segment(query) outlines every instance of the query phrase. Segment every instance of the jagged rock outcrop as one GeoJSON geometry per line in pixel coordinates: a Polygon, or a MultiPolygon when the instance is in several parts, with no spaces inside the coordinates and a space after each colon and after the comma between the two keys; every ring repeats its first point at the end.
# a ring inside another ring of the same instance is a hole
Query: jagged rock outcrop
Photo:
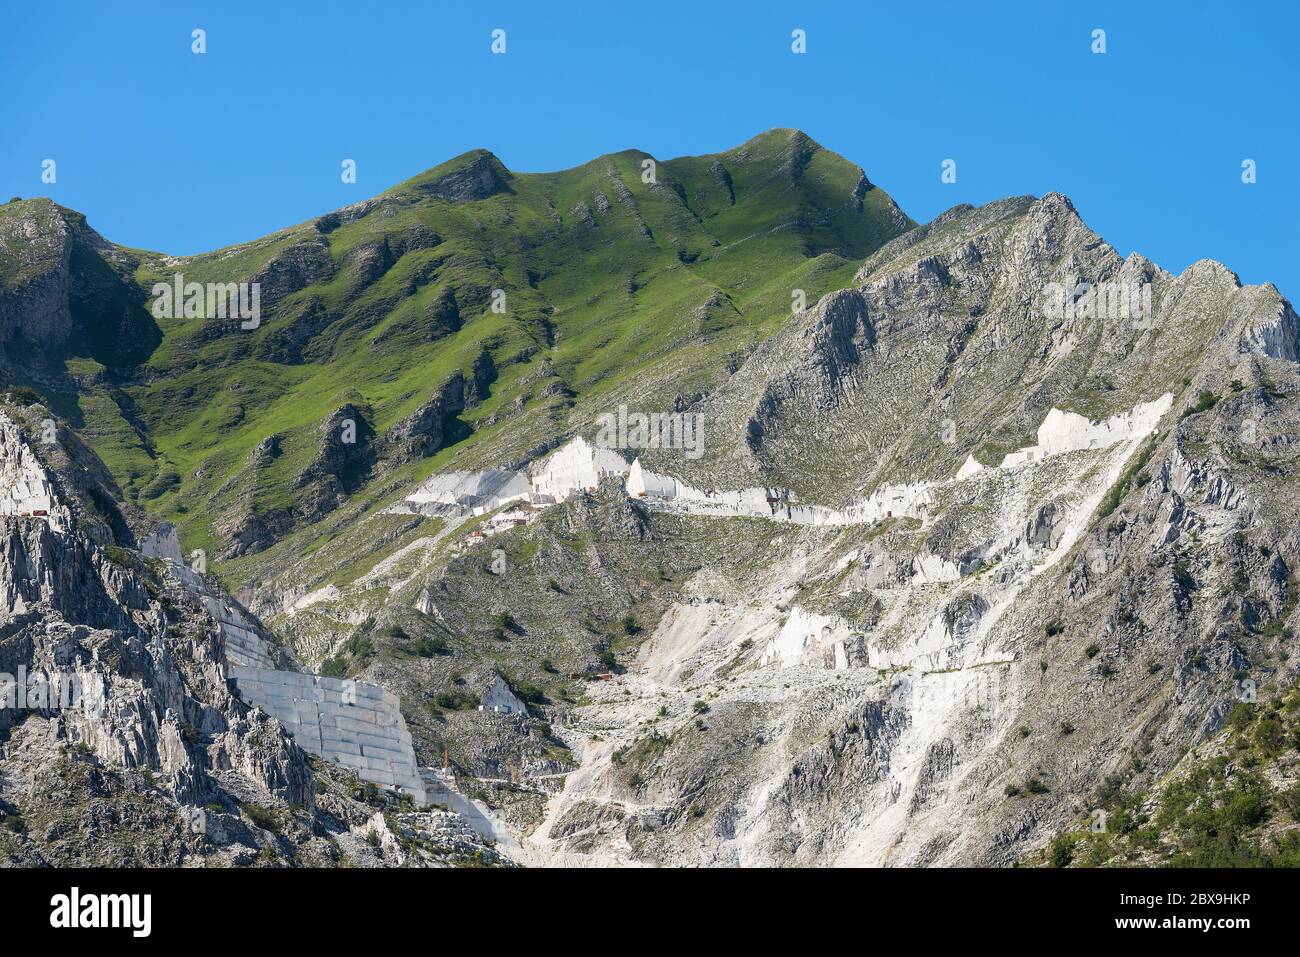
{"type": "Polygon", "coordinates": [[[50,373],[35,361],[39,355],[59,355],[70,337],[77,335],[84,354],[107,362],[136,361],[157,345],[162,335],[145,307],[145,293],[131,279],[138,260],[125,251],[107,242],[88,225],[84,216],[43,198],[0,205],[0,372],[17,367],[45,379],[50,373]]]}
{"type": "Polygon", "coordinates": [[[177,865],[207,858],[210,863],[249,864],[252,860],[341,864],[340,842],[360,861],[435,865],[472,857],[501,862],[476,833],[442,815],[436,824],[417,814],[408,818],[416,844],[400,855],[372,847],[351,830],[372,815],[345,770],[315,765],[281,721],[237,696],[227,613],[211,610],[230,602],[180,564],[174,527],[160,527],[145,538],[146,552],[84,537],[77,517],[84,509],[65,504],[63,484],[27,444],[10,412],[0,414],[0,477],[40,476],[50,508],[23,514],[16,499],[0,502],[0,767],[0,805],[8,817],[0,841],[0,860],[23,864],[177,865]]]}
{"type": "Polygon", "coordinates": [[[452,376],[418,409],[385,432],[381,442],[381,456],[391,464],[400,464],[413,459],[429,457],[444,447],[450,434],[455,434],[456,426],[453,418],[466,408],[466,393],[470,389],[463,376],[458,372],[452,376]]]}
{"type": "Polygon", "coordinates": [[[510,174],[495,156],[486,151],[476,151],[471,158],[457,169],[418,184],[419,189],[438,198],[460,203],[484,199],[494,194],[508,189],[510,174]]]}
{"type": "Polygon", "coordinates": [[[252,276],[250,281],[260,284],[261,304],[266,308],[272,308],[290,295],[303,289],[309,285],[330,278],[336,270],[330,252],[328,242],[319,237],[291,245],[277,254],[252,276]]]}

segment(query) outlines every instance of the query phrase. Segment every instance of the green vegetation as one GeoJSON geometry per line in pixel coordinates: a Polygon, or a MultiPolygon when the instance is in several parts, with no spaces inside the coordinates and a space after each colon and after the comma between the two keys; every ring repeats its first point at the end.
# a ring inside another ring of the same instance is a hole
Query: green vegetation
{"type": "Polygon", "coordinates": [[[240,805],[240,810],[255,826],[277,834],[283,826],[282,814],[275,809],[252,803],[245,803],[240,805]]]}
{"type": "Polygon", "coordinates": [[[348,670],[347,662],[343,659],[337,656],[331,656],[323,660],[319,669],[319,674],[329,677],[341,678],[346,677],[348,670]]]}
{"type": "Polygon", "coordinates": [[[1156,446],[1156,436],[1152,436],[1143,443],[1141,448],[1113,486],[1108,491],[1097,508],[1098,520],[1105,519],[1114,512],[1132,487],[1140,487],[1143,483],[1136,480],[1154,453],[1156,446]]]}
{"type": "Polygon", "coordinates": [[[445,639],[439,636],[427,636],[417,640],[414,647],[416,654],[424,658],[429,658],[450,653],[450,649],[445,639]]]}
{"type": "Polygon", "coordinates": [[[478,699],[471,694],[458,690],[444,692],[437,695],[434,702],[437,708],[446,711],[472,710],[478,706],[478,699]]]}
{"type": "MultiPolygon", "coordinates": [[[[1125,788],[1122,775],[1111,775],[1095,797],[1095,808],[1104,814],[1104,828],[1085,828],[1056,836],[1045,855],[1052,865],[1216,867],[1300,867],[1300,782],[1295,775],[1295,762],[1300,746],[1300,689],[1294,687],[1269,703],[1236,705],[1222,732],[1153,791],[1125,788]]],[[[1141,759],[1134,761],[1134,773],[1142,773],[1141,759]]]]}
{"type": "MultiPolygon", "coordinates": [[[[675,396],[707,387],[790,315],[790,289],[804,289],[809,302],[846,285],[865,256],[912,225],[880,188],[864,189],[861,170],[793,130],[773,130],[723,154],[658,161],[656,184],[641,181],[641,152],[626,150],[556,174],[512,174],[482,150],[467,153],[392,188],[366,216],[326,216],[244,245],[186,258],[183,275],[191,283],[262,281],[263,322],[250,332],[202,318],[154,318],[143,306],[131,305],[129,335],[116,322],[83,320],[88,331],[63,360],[78,391],[41,396],[92,443],[129,499],[177,525],[187,548],[203,548],[226,580],[248,581],[262,564],[324,548],[336,533],[327,519],[339,488],[347,495],[408,487],[454,461],[474,466],[477,456],[519,454],[568,430],[571,417],[590,421],[631,383],[663,383],[662,393],[644,399],[670,408],[675,396]],[[398,427],[448,395],[460,397],[428,427],[434,438],[417,447],[400,443],[398,427]],[[355,455],[321,426],[349,403],[359,436],[355,455]],[[470,179],[480,184],[454,201],[443,197],[444,184],[470,179]],[[236,557],[230,548],[237,529],[252,530],[254,545],[236,557]],[[505,311],[493,311],[493,289],[505,292],[505,311]]],[[[104,273],[105,298],[134,303],[178,269],[158,254],[140,253],[134,275],[86,263],[104,273]]],[[[2,207],[49,219],[78,216],[39,199],[2,207]]],[[[537,546],[511,542],[511,560],[527,564],[537,546]]],[[[3,281],[17,285],[50,265],[37,262],[3,281]]],[[[356,555],[358,567],[379,557],[356,555]]]]}
{"type": "Polygon", "coordinates": [[[1207,390],[1203,390],[1198,393],[1196,402],[1183,411],[1180,417],[1180,421],[1194,415],[1200,414],[1213,408],[1220,400],[1216,394],[1207,390]]]}

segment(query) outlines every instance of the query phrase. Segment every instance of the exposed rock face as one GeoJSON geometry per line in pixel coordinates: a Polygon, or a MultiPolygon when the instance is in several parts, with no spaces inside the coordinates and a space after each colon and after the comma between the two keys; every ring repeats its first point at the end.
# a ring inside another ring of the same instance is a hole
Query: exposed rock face
{"type": "MultiPolygon", "coordinates": [[[[758,344],[729,342],[712,369],[681,359],[660,384],[634,370],[591,398],[586,382],[599,357],[562,352],[560,332],[603,336],[602,323],[574,330],[542,300],[550,265],[527,261],[507,320],[484,314],[507,243],[446,242],[411,226],[357,236],[341,257],[344,315],[291,290],[265,341],[289,364],[310,362],[345,345],[406,355],[448,339],[462,350],[429,381],[389,389],[407,370],[385,365],[385,399],[331,382],[334,412],[212,456],[228,472],[213,533],[256,570],[247,601],[311,665],[374,682],[402,701],[416,761],[489,796],[533,860],[547,863],[1005,865],[1030,858],[1109,787],[1148,788],[1225,721],[1247,679],[1260,689],[1295,677],[1300,548],[1294,521],[1300,408],[1296,313],[1272,286],[1243,287],[1225,267],[1201,261],[1176,277],[1136,254],[1124,259],[1085,226],[1068,200],[1056,194],[954,209],[873,249],[849,288],[823,295],[758,344]],[[659,396],[661,408],[704,417],[702,457],[672,447],[613,448],[591,443],[591,409],[624,395],[659,396]],[[402,466],[449,449],[471,424],[486,441],[433,477],[402,466]],[[1092,289],[1139,290],[1137,313],[1095,306],[1092,289]],[[512,388],[483,419],[472,411],[512,388]],[[476,281],[450,282],[454,264],[476,281]]],[[[213,611],[133,556],[131,541],[173,551],[166,531],[115,505],[110,482],[0,431],[1,449],[28,444],[0,474],[12,482],[0,549],[3,664],[84,662],[110,683],[115,718],[34,715],[16,725],[0,761],[15,762],[30,791],[0,790],[12,806],[46,799],[32,769],[61,761],[50,742],[86,741],[69,766],[96,788],[139,793],[130,769],[148,767],[174,801],[274,802],[308,831],[329,813],[340,848],[377,844],[386,863],[408,860],[406,838],[449,832],[432,818],[395,823],[307,785],[325,776],[284,733],[300,712],[269,718],[232,695],[230,660],[276,665],[271,649],[233,639],[213,611]],[[49,486],[68,514],[20,515],[49,486]],[[89,506],[72,466],[112,507],[89,506]]],[[[831,170],[808,138],[784,133],[759,139],[650,196],[719,216],[745,199],[747,162],[777,191],[833,185],[825,223],[882,201],[864,174],[831,170]]],[[[542,222],[584,251],[632,235],[631,262],[665,229],[610,160],[542,222]]],[[[510,178],[479,153],[305,229],[309,246],[422,195],[421,217],[488,197],[504,207],[510,178]]],[[[683,300],[681,335],[709,337],[742,315],[739,297],[713,288],[683,300]]],[[[688,230],[665,243],[682,271],[713,249],[688,230]]],[[[184,841],[149,845],[151,861],[190,854],[184,841]]],[[[607,301],[633,296],[644,276],[630,269],[607,301]]],[[[158,826],[134,805],[122,817],[146,832],[158,826]]],[[[51,853],[35,840],[10,855],[51,853]]]]}
{"type": "Polygon", "coordinates": [[[365,413],[360,407],[350,402],[342,405],[323,421],[319,429],[319,445],[315,458],[299,475],[298,484],[312,492],[301,505],[301,513],[310,520],[332,511],[345,501],[349,491],[361,483],[373,463],[374,453],[371,444],[372,431],[365,413]]]}
{"type": "Polygon", "coordinates": [[[1223,268],[1200,263],[1174,278],[1136,256],[1124,261],[1084,228],[1063,196],[956,210],[884,247],[859,273],[860,288],[830,295],[759,349],[724,388],[705,400],[715,439],[702,467],[661,454],[659,468],[726,488],[788,475],[811,498],[871,486],[885,476],[936,479],[914,528],[895,524],[844,541],[810,532],[772,554],[766,538],[732,532],[756,550],[747,576],[702,569],[642,649],[636,665],[581,712],[626,722],[610,744],[570,737],[584,764],[532,838],[541,853],[563,860],[757,863],[1008,864],[1041,845],[1113,774],[1138,786],[1159,776],[1224,720],[1243,674],[1288,680],[1300,667],[1277,640],[1296,626],[1297,536],[1287,514],[1294,491],[1274,479],[1296,470],[1294,435],[1300,433],[1300,378],[1291,351],[1292,309],[1269,287],[1245,289],[1223,268]],[[1033,301],[1062,271],[1098,282],[1154,283],[1153,313],[1139,322],[1102,316],[1046,319],[1033,301]],[[1071,411],[1087,395],[1091,416],[1071,411]]]}
{"type": "Polygon", "coordinates": [[[72,526],[58,531],[43,519],[0,516],[0,630],[0,672],[41,674],[75,680],[82,692],[80,704],[0,711],[0,721],[10,735],[6,780],[12,782],[4,799],[21,808],[28,803],[21,791],[24,775],[42,772],[29,748],[47,751],[52,762],[60,749],[81,749],[108,772],[150,772],[176,808],[174,826],[182,824],[180,806],[232,801],[216,775],[233,769],[272,798],[312,812],[314,791],[304,756],[264,714],[249,711],[226,688],[224,653],[208,618],[182,590],[157,578],[135,552],[91,544],[72,526]]]}
{"type": "Polygon", "coordinates": [[[0,251],[7,260],[17,263],[11,269],[19,283],[7,281],[0,295],[0,342],[5,343],[7,351],[18,346],[18,336],[29,341],[28,349],[39,343],[58,343],[65,340],[72,328],[69,299],[72,280],[68,268],[71,253],[72,235],[67,223],[51,203],[30,203],[31,209],[21,216],[9,215],[0,220],[0,251]]]}
{"type": "Polygon", "coordinates": [[[433,340],[458,331],[462,326],[462,321],[454,290],[449,286],[444,286],[435,299],[431,301],[426,311],[429,326],[428,339],[433,340]]]}
{"type": "Polygon", "coordinates": [[[280,721],[234,695],[227,614],[211,610],[230,603],[174,561],[180,554],[174,528],[158,528],[145,539],[147,554],[111,544],[98,545],[82,535],[57,475],[45,469],[8,415],[0,415],[0,475],[41,473],[58,526],[46,516],[20,515],[10,502],[0,503],[0,745],[0,803],[9,819],[0,839],[0,860],[25,864],[176,865],[207,857],[213,863],[248,864],[255,858],[322,864],[341,863],[340,844],[357,860],[396,864],[438,864],[473,856],[501,862],[454,814],[433,822],[417,814],[405,817],[419,848],[413,856],[372,848],[351,830],[376,812],[354,799],[346,770],[314,767],[280,721]]]}
{"type": "Polygon", "coordinates": [[[108,243],[88,226],[83,216],[42,198],[0,206],[0,348],[0,373],[12,367],[25,367],[41,376],[49,375],[35,360],[39,355],[57,354],[70,336],[78,335],[82,353],[107,361],[133,360],[147,354],[162,337],[144,306],[145,293],[130,280],[136,262],[130,255],[108,243]]]}
{"type": "Polygon", "coordinates": [[[420,189],[439,198],[455,202],[465,202],[484,199],[498,192],[508,189],[509,174],[495,156],[485,151],[478,151],[465,165],[447,174],[420,184],[420,189]]]}
{"type": "Polygon", "coordinates": [[[291,246],[271,259],[250,280],[261,285],[261,303],[267,308],[271,308],[290,295],[313,283],[329,278],[334,272],[334,264],[326,241],[318,237],[291,246]]]}
{"type": "Polygon", "coordinates": [[[385,433],[382,440],[384,458],[395,464],[433,455],[445,445],[450,434],[455,434],[454,417],[466,408],[467,383],[461,373],[456,373],[445,382],[424,405],[411,415],[399,422],[385,433]]]}

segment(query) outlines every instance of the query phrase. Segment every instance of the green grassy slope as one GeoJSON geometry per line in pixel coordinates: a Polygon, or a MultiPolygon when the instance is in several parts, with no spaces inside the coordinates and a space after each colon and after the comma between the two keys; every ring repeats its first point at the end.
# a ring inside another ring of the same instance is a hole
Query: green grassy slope
{"type": "Polygon", "coordinates": [[[256,331],[206,318],[158,318],[156,340],[143,355],[113,356],[74,336],[59,357],[61,378],[35,384],[83,430],[129,495],[154,514],[178,522],[185,545],[230,555],[238,530],[261,521],[279,537],[312,524],[335,506],[333,485],[309,480],[331,439],[320,431],[330,415],[350,403],[374,445],[347,494],[358,503],[447,467],[513,461],[575,430],[623,400],[656,409],[707,390],[790,315],[792,289],[804,289],[809,301],[846,284],[866,255],[913,225],[859,168],[793,130],[772,130],[726,153],[657,162],[654,183],[643,182],[644,153],[626,150],[556,174],[513,174],[484,150],[459,156],[374,198],[250,243],[184,259],[130,250],[137,296],[180,271],[188,282],[261,282],[263,319],[256,331]],[[450,380],[465,408],[450,410],[437,454],[398,455],[383,440],[396,425],[426,406],[450,380]],[[505,291],[505,312],[492,311],[493,290],[505,291]],[[271,455],[253,453],[270,436],[276,440],[271,455]]]}

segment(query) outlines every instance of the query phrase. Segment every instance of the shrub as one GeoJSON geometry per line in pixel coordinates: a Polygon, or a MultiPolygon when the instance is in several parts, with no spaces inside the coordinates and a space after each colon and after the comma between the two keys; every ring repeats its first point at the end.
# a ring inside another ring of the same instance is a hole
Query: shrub
{"type": "Polygon", "coordinates": [[[1180,421],[1194,415],[1202,413],[1211,409],[1218,403],[1219,397],[1212,392],[1207,390],[1203,390],[1198,393],[1196,402],[1182,413],[1180,421]]]}
{"type": "Polygon", "coordinates": [[[254,825],[277,834],[281,826],[281,820],[279,815],[274,809],[251,803],[240,805],[241,810],[254,825]]]}
{"type": "Polygon", "coordinates": [[[439,693],[434,700],[438,708],[449,711],[470,710],[477,706],[477,702],[473,696],[461,691],[439,693]]]}
{"type": "Polygon", "coordinates": [[[1060,835],[1051,842],[1048,851],[1048,859],[1052,867],[1061,868],[1067,867],[1072,862],[1076,840],[1066,835],[1060,835]]]}
{"type": "Polygon", "coordinates": [[[544,692],[540,687],[525,681],[519,680],[508,674],[502,674],[503,679],[519,699],[529,704],[548,704],[549,700],[544,692]]]}
{"type": "Polygon", "coordinates": [[[1097,513],[1098,520],[1105,519],[1115,511],[1124,497],[1135,483],[1136,476],[1142,472],[1155,450],[1155,436],[1147,440],[1133,461],[1129,464],[1116,482],[1108,491],[1098,506],[1097,513]]]}
{"type": "Polygon", "coordinates": [[[420,657],[429,658],[449,653],[449,648],[445,640],[439,636],[431,636],[419,639],[416,643],[415,650],[420,657]]]}
{"type": "Polygon", "coordinates": [[[1300,821],[1300,782],[1281,792],[1279,796],[1281,805],[1294,820],[1300,821]]]}
{"type": "Polygon", "coordinates": [[[10,400],[15,404],[25,407],[41,403],[41,398],[39,394],[29,387],[23,386],[11,386],[8,391],[10,400]]]}
{"type": "Polygon", "coordinates": [[[1239,733],[1245,730],[1251,723],[1253,715],[1250,706],[1244,703],[1238,703],[1233,709],[1229,716],[1228,723],[1229,727],[1235,732],[1239,733]]]}

